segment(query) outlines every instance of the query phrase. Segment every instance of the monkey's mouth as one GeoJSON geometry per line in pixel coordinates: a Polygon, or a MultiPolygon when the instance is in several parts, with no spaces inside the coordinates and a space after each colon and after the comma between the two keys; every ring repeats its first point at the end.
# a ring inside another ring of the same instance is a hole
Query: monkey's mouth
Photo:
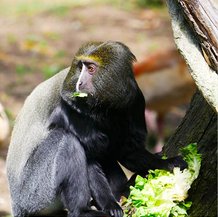
{"type": "Polygon", "coordinates": [[[73,92],[72,97],[82,97],[80,98],[88,97],[88,94],[84,92],[73,92]]]}

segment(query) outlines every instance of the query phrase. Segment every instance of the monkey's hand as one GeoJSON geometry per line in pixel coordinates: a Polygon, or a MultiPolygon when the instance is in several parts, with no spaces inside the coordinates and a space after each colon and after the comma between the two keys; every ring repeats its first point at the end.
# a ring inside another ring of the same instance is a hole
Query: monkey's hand
{"type": "Polygon", "coordinates": [[[182,156],[178,156],[171,158],[167,159],[168,163],[169,163],[168,166],[169,171],[173,171],[174,167],[178,167],[182,170],[183,170],[188,167],[188,164],[183,160],[182,156]]]}
{"type": "Polygon", "coordinates": [[[114,201],[112,201],[106,205],[103,211],[109,214],[110,214],[111,217],[123,217],[123,213],[122,209],[119,205],[119,204],[114,201]]]}

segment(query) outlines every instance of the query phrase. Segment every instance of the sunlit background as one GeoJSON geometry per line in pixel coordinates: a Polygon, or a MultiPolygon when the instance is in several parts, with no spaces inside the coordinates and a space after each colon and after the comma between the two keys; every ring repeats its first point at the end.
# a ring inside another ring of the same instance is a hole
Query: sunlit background
{"type": "Polygon", "coordinates": [[[104,41],[111,40],[120,41],[126,44],[136,56],[138,61],[134,67],[136,78],[146,98],[148,110],[145,112],[150,136],[148,140],[150,150],[154,152],[160,151],[164,142],[173,132],[183,116],[195,89],[193,82],[188,73],[186,65],[177,52],[174,44],[169,15],[163,0],[79,0],[75,1],[69,0],[0,0],[0,7],[0,216],[10,216],[10,204],[5,175],[5,160],[11,132],[15,118],[25,99],[37,84],[52,76],[62,69],[70,66],[73,55],[83,42],[90,41],[104,41]]]}

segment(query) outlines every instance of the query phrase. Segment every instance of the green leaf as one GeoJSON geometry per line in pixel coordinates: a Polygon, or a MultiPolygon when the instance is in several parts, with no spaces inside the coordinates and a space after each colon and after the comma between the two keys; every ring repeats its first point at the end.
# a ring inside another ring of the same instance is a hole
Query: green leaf
{"type": "Polygon", "coordinates": [[[79,92],[75,92],[71,95],[74,97],[87,97],[89,95],[87,93],[79,92]]]}
{"type": "Polygon", "coordinates": [[[140,176],[136,176],[135,185],[130,187],[130,194],[128,198],[124,200],[126,202],[123,206],[125,217],[183,217],[187,216],[187,210],[191,207],[191,202],[184,202],[188,195],[188,190],[190,189],[193,182],[197,177],[199,173],[201,162],[201,155],[197,151],[197,144],[193,143],[182,149],[181,152],[185,161],[187,162],[188,168],[182,171],[178,168],[174,168],[173,173],[163,170],[150,170],[146,178],[140,176]]]}

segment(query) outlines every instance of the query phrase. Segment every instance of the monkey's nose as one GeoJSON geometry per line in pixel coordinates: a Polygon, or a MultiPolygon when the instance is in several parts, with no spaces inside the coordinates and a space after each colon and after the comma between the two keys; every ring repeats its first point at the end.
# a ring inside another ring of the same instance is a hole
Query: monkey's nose
{"type": "Polygon", "coordinates": [[[79,80],[76,85],[76,91],[78,91],[79,92],[82,87],[83,83],[83,82],[79,80]]]}

